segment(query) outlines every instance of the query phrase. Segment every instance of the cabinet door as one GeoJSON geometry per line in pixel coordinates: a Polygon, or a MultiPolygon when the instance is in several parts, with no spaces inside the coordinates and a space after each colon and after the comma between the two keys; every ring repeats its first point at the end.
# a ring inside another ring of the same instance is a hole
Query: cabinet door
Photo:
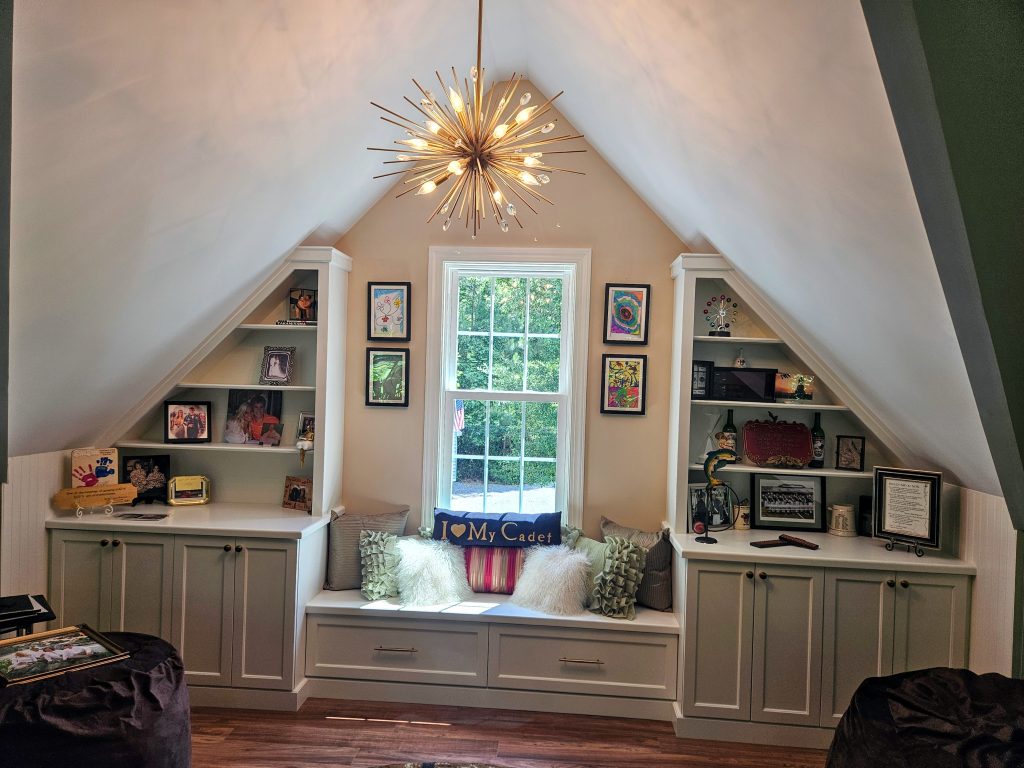
{"type": "Polygon", "coordinates": [[[819,721],[821,661],[821,636],[824,576],[824,569],[797,566],[759,565],[755,581],[751,701],[751,719],[760,722],[817,726],[819,721]]]}
{"type": "Polygon", "coordinates": [[[111,628],[117,631],[138,632],[158,636],[170,641],[172,634],[172,620],[173,566],[174,554],[173,537],[162,534],[148,534],[113,532],[111,544],[112,574],[111,597],[111,628]]]}
{"type": "Polygon", "coordinates": [[[236,557],[234,539],[214,536],[174,536],[174,587],[173,592],[172,641],[183,658],[187,683],[195,685],[226,686],[231,685],[231,649],[233,630],[234,569],[236,557]]]}
{"type": "Polygon", "coordinates": [[[236,545],[234,599],[234,642],[232,668],[232,684],[237,687],[292,689],[295,656],[296,588],[296,542],[270,539],[238,539],[236,545]]]}
{"type": "Polygon", "coordinates": [[[865,678],[892,674],[893,618],[895,592],[895,574],[890,572],[862,570],[830,569],[825,572],[821,705],[820,722],[821,727],[836,727],[856,689],[865,678]]]}
{"type": "Polygon", "coordinates": [[[104,531],[54,529],[51,534],[49,601],[57,617],[56,626],[84,623],[100,631],[111,630],[110,586],[111,582],[111,533],[104,531]]]}
{"type": "Polygon", "coordinates": [[[969,579],[965,576],[913,573],[896,573],[893,673],[939,666],[950,667],[964,667],[966,663],[967,637],[967,615],[969,608],[969,579]]]}
{"type": "Polygon", "coordinates": [[[684,637],[683,710],[685,716],[745,720],[750,718],[751,664],[751,625],[754,589],[752,564],[692,560],[687,563],[685,628],[684,637]]]}

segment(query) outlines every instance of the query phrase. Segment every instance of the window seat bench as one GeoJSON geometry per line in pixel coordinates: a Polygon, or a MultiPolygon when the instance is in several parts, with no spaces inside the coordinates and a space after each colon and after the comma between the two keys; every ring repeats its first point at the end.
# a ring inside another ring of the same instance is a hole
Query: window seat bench
{"type": "Polygon", "coordinates": [[[478,594],[470,601],[426,607],[404,608],[395,600],[366,601],[357,590],[319,593],[306,605],[306,667],[308,695],[346,698],[574,712],[670,720],[677,691],[679,624],[675,614],[638,608],[635,621],[613,619],[590,613],[568,616],[544,614],[512,604],[508,595],[478,594]]]}

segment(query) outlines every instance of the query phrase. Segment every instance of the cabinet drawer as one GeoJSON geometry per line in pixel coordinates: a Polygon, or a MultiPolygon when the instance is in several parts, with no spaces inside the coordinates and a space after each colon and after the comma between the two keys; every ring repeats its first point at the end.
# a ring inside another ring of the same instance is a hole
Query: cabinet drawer
{"type": "Polygon", "coordinates": [[[460,622],[444,622],[365,619],[354,617],[309,615],[308,620],[306,675],[314,677],[351,678],[383,681],[418,682],[482,687],[486,685],[487,634],[485,626],[475,626],[460,622]]]}
{"type": "Polygon", "coordinates": [[[491,625],[490,631],[490,655],[487,684],[492,687],[584,694],[660,699],[676,699],[677,639],[676,635],[606,630],[568,630],[537,627],[491,625]]]}

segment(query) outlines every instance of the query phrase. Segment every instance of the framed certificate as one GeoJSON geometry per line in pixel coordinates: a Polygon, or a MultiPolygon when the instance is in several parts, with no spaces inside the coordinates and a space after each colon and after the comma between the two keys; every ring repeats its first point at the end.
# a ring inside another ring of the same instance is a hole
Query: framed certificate
{"type": "Polygon", "coordinates": [[[904,544],[913,548],[918,556],[924,556],[922,547],[939,548],[940,506],[942,474],[937,472],[880,467],[874,469],[874,536],[889,540],[886,549],[892,550],[896,544],[904,544]]]}

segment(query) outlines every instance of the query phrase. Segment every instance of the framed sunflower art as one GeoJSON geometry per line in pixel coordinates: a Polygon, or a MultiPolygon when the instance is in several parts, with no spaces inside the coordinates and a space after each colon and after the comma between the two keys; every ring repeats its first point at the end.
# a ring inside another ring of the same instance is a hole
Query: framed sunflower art
{"type": "Polygon", "coordinates": [[[645,415],[646,403],[647,355],[623,355],[603,354],[602,359],[602,370],[601,413],[610,414],[645,415]]]}
{"type": "Polygon", "coordinates": [[[651,288],[649,284],[610,284],[605,285],[604,344],[627,344],[646,345],[648,341],[649,302],[651,288]]]}

